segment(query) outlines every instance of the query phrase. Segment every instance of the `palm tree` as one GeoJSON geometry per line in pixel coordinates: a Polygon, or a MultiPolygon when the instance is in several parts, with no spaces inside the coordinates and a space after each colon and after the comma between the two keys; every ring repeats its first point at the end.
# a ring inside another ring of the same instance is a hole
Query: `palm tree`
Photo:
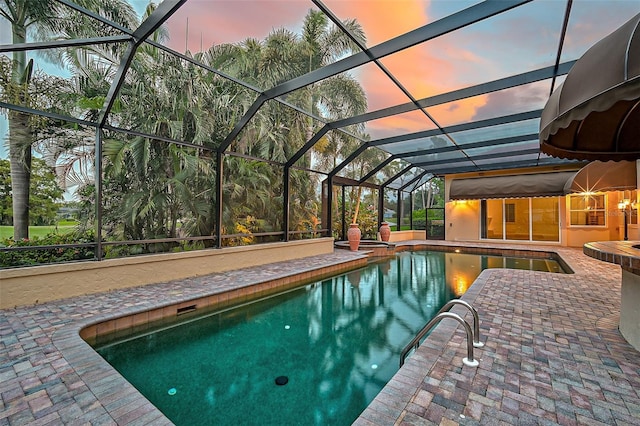
{"type": "MultiPolygon", "coordinates": [[[[13,207],[14,239],[28,238],[29,212],[29,196],[31,157],[31,147],[32,137],[27,114],[14,111],[10,111],[8,115],[9,127],[9,146],[12,187],[13,207]]],[[[57,4],[52,2],[9,0],[4,0],[0,10],[0,14],[11,23],[12,37],[12,44],[26,43],[27,39],[27,30],[33,25],[53,26],[57,13],[57,4]]],[[[27,56],[25,51],[13,52],[13,61],[11,80],[18,87],[22,87],[23,91],[17,94],[17,101],[23,105],[26,100],[26,86],[28,86],[33,68],[33,61],[27,62],[27,56]]]]}
{"type": "MultiPolygon", "coordinates": [[[[330,24],[327,17],[322,12],[310,10],[305,18],[301,35],[297,36],[286,30],[274,30],[262,44],[250,39],[237,48],[240,52],[234,56],[241,60],[218,62],[234,64],[233,71],[242,73],[246,80],[251,81],[260,87],[269,88],[289,79],[305,74],[359,50],[357,44],[338,28],[330,24]]],[[[277,161],[289,158],[320,128],[311,117],[280,106],[273,101],[263,106],[232,146],[233,150],[246,154],[277,161]]],[[[366,96],[362,88],[354,78],[345,73],[310,85],[287,95],[287,100],[314,115],[332,120],[363,113],[367,110],[366,96]]],[[[341,134],[331,134],[300,160],[302,167],[309,167],[335,161],[347,144],[353,146],[353,141],[346,142],[341,134]],[[318,158],[311,158],[314,152],[318,158]]],[[[344,24],[364,43],[365,38],[361,26],[355,21],[348,21],[344,24]]],[[[296,185],[305,185],[302,178],[307,177],[306,187],[316,187],[308,175],[296,176],[296,185]]],[[[291,206],[313,204],[313,200],[295,198],[291,200],[291,206]]],[[[293,214],[291,218],[313,223],[313,218],[293,214]]],[[[311,192],[295,191],[295,195],[313,196],[311,192]]],[[[357,131],[361,131],[363,126],[355,126],[357,131]]]]}
{"type": "MultiPolygon", "coordinates": [[[[59,37],[69,33],[76,33],[78,29],[95,32],[96,25],[86,25],[89,18],[67,8],[56,2],[35,0],[1,0],[0,5],[0,14],[11,24],[12,44],[25,43],[32,34],[36,40],[51,40],[54,36],[59,37]]],[[[34,141],[34,132],[28,115],[17,111],[10,111],[8,115],[9,127],[9,146],[12,183],[14,239],[28,238],[29,212],[29,191],[31,160],[32,156],[31,147],[34,141]]],[[[87,9],[99,11],[109,18],[128,24],[135,21],[135,14],[126,2],[118,0],[84,0],[77,2],[87,9]]],[[[28,102],[27,93],[33,69],[33,60],[27,61],[26,51],[13,52],[12,81],[23,90],[17,94],[17,103],[24,105],[28,102]]]]}
{"type": "MultiPolygon", "coordinates": [[[[212,235],[215,229],[215,190],[214,170],[211,151],[172,144],[150,138],[143,138],[111,133],[104,146],[106,162],[104,195],[105,201],[104,219],[111,235],[129,239],[148,239],[183,235],[202,236],[212,235]]],[[[116,113],[121,127],[133,128],[149,134],[182,141],[212,149],[222,140],[233,124],[233,116],[241,116],[241,111],[234,110],[232,101],[237,94],[228,82],[203,69],[149,45],[142,45],[136,54],[119,95],[121,110],[116,113]]],[[[163,43],[167,32],[158,31],[153,36],[156,42],[163,43]]]]}
{"type": "MultiPolygon", "coordinates": [[[[180,217],[183,230],[192,235],[211,235],[215,229],[213,168],[209,152],[174,146],[168,147],[162,142],[111,134],[105,144],[107,161],[104,194],[106,204],[104,212],[105,223],[128,239],[175,235],[175,221],[180,217]]],[[[143,46],[135,57],[118,99],[122,107],[118,119],[122,126],[198,144],[215,149],[254,100],[255,94],[242,86],[163,53],[152,47],[143,46]]],[[[300,36],[283,29],[274,30],[264,41],[248,39],[241,43],[220,45],[192,55],[196,60],[258,87],[266,89],[309,71],[347,53],[339,44],[330,49],[326,44],[347,38],[328,27],[325,16],[311,11],[307,18],[307,35],[300,36]]],[[[238,156],[227,156],[224,170],[223,228],[230,233],[236,233],[239,226],[252,232],[279,230],[282,225],[282,173],[280,168],[238,156]]],[[[263,106],[229,149],[235,153],[282,163],[296,152],[313,130],[313,122],[305,116],[272,100],[263,106]]],[[[300,100],[316,114],[337,118],[366,110],[366,98],[358,83],[347,75],[341,75],[296,92],[291,99],[300,100]]],[[[296,191],[295,205],[313,205],[313,191],[296,191]]],[[[296,185],[303,185],[311,179],[303,173],[295,175],[296,185]]],[[[299,214],[298,220],[313,224],[313,219],[299,214]]]]}
{"type": "MultiPolygon", "coordinates": [[[[366,112],[367,106],[366,96],[360,84],[349,74],[345,73],[321,81],[306,87],[288,95],[287,99],[314,115],[334,120],[366,112]]],[[[319,11],[310,10],[305,18],[301,40],[298,50],[301,54],[301,71],[309,72],[327,65],[341,58],[360,51],[358,45],[337,27],[330,24],[326,15],[319,11]]],[[[362,27],[354,20],[344,22],[345,27],[364,44],[366,40],[362,27]]],[[[311,117],[305,117],[306,140],[310,140],[316,130],[311,117]]],[[[309,156],[304,157],[303,166],[308,166],[312,163],[310,150],[309,156]]]]}

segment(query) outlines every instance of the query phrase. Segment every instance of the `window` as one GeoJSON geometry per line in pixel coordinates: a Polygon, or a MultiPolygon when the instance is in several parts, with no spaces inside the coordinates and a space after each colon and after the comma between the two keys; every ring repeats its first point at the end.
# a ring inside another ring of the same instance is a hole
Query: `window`
{"type": "Polygon", "coordinates": [[[570,223],[571,226],[606,226],[606,198],[605,194],[588,194],[586,195],[569,195],[570,223]]]}
{"type": "Polygon", "coordinates": [[[513,223],[516,222],[515,217],[515,204],[513,203],[506,203],[505,206],[505,222],[509,223],[513,223]]]}
{"type": "Polygon", "coordinates": [[[638,200],[637,190],[633,190],[631,191],[626,191],[622,194],[626,197],[628,194],[630,203],[628,210],[628,224],[638,225],[638,213],[637,198],[638,200]]]}

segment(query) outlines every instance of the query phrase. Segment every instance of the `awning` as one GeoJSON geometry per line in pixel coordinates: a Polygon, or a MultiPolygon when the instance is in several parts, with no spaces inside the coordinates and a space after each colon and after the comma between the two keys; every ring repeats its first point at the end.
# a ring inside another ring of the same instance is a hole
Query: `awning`
{"type": "Polygon", "coordinates": [[[500,176],[460,179],[453,179],[450,186],[449,200],[462,200],[504,198],[564,196],[564,188],[567,181],[575,176],[575,171],[557,172],[500,176]]]}
{"type": "Polygon", "coordinates": [[[564,158],[594,160],[627,160],[640,158],[640,28],[640,13],[618,29],[594,45],[577,61],[568,74],[563,84],[554,91],[546,104],[541,116],[540,131],[541,151],[550,155],[564,158]]]}
{"type": "Polygon", "coordinates": [[[564,194],[588,192],[599,192],[629,190],[633,190],[637,188],[637,180],[636,161],[604,162],[598,161],[594,161],[585,166],[566,182],[564,189],[564,194]]]}

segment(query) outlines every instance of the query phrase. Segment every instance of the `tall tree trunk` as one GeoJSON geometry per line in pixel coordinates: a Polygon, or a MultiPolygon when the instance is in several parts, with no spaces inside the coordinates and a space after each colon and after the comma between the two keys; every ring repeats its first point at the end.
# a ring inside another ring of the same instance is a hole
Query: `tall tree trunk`
{"type": "Polygon", "coordinates": [[[356,190],[356,202],[353,217],[351,223],[353,224],[357,223],[357,220],[359,212],[361,200],[362,187],[358,186],[356,190]]]}
{"type": "Polygon", "coordinates": [[[14,240],[17,240],[29,238],[29,198],[31,158],[31,134],[28,123],[28,115],[11,111],[9,115],[10,161],[12,189],[13,215],[14,240]]]}
{"type": "MultiPolygon", "coordinates": [[[[29,238],[29,195],[31,160],[31,149],[32,137],[27,115],[19,112],[12,111],[8,114],[9,134],[10,165],[12,184],[14,240],[29,238]]],[[[26,102],[26,92],[30,78],[25,52],[13,52],[12,82],[21,89],[15,102],[24,106],[26,102]]],[[[20,44],[26,42],[26,27],[22,25],[12,25],[13,44],[20,44]]]]}
{"type": "MultiPolygon", "coordinates": [[[[332,217],[338,218],[340,214],[339,201],[338,196],[339,198],[339,193],[338,189],[339,188],[334,185],[332,187],[333,196],[332,199],[332,204],[333,204],[331,208],[334,209],[334,216],[332,217]]],[[[343,204],[346,200],[342,200],[343,204]]]]}

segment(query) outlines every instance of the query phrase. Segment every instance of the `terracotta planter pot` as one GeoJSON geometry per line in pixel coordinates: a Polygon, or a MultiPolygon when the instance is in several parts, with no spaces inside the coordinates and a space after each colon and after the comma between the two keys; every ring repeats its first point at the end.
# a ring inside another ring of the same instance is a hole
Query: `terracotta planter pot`
{"type": "Polygon", "coordinates": [[[349,243],[350,249],[353,251],[357,251],[360,243],[361,237],[361,232],[357,224],[351,224],[347,235],[349,243]]]}
{"type": "Polygon", "coordinates": [[[361,272],[360,270],[356,270],[347,274],[347,277],[350,283],[354,288],[358,288],[360,283],[361,277],[361,272]]]}
{"type": "Polygon", "coordinates": [[[382,241],[387,242],[389,241],[390,236],[391,232],[389,224],[385,221],[386,222],[382,222],[379,231],[382,241]]]}

